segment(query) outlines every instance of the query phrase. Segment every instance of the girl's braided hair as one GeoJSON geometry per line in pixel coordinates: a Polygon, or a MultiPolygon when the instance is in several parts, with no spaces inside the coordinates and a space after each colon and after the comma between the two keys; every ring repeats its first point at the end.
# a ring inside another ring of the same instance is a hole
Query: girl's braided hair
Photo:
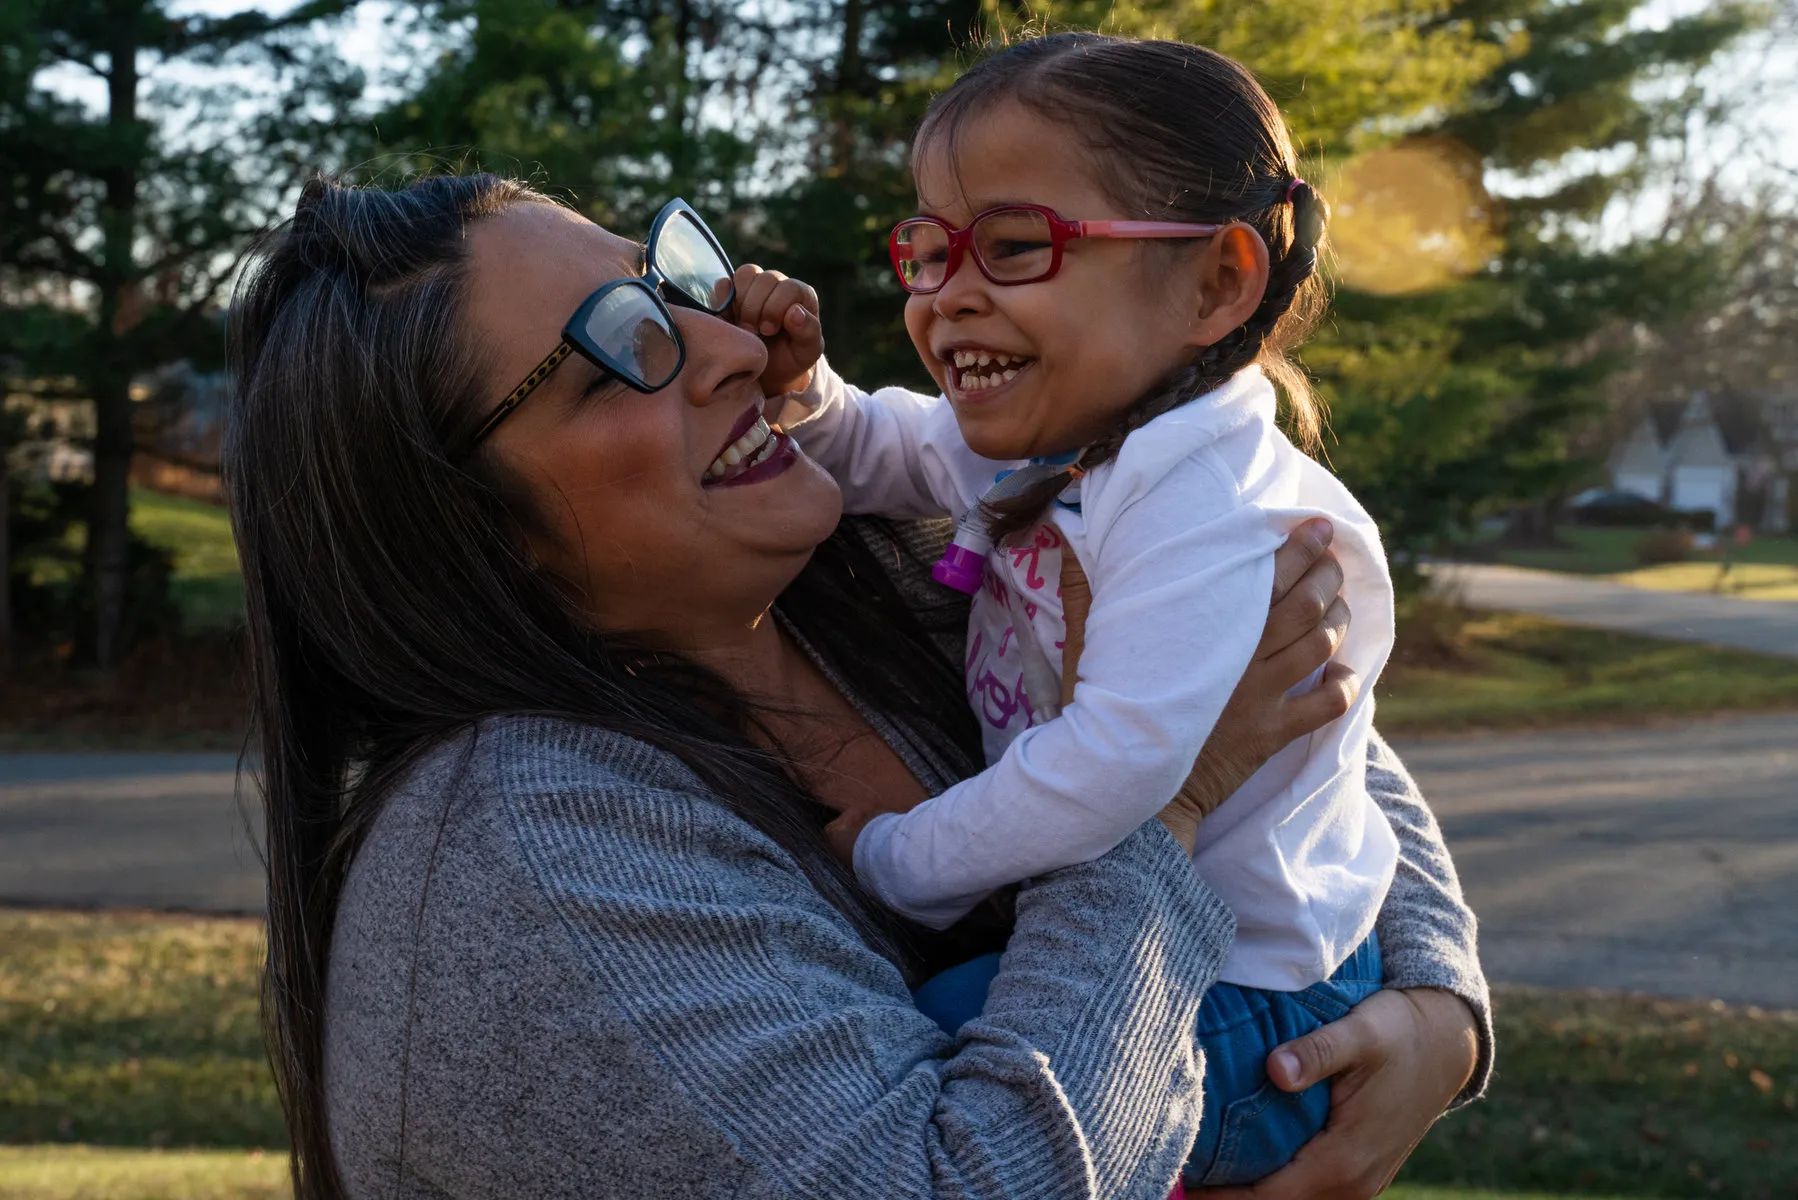
{"type": "MultiPolygon", "coordinates": [[[[1317,268],[1328,212],[1321,195],[1297,177],[1296,155],[1278,109],[1251,74],[1234,60],[1201,47],[1173,41],[1120,39],[1092,33],[1061,33],[1021,41],[977,65],[933,101],[916,138],[914,157],[947,137],[951,153],[965,124],[1007,101],[1020,103],[1083,136],[1099,182],[1131,218],[1192,223],[1244,222],[1258,231],[1269,249],[1269,276],[1263,299],[1249,320],[1137,399],[1114,428],[1085,449],[1075,469],[1089,470],[1114,459],[1128,434],[1168,411],[1222,384],[1240,370],[1256,363],[1284,393],[1286,426],[1300,446],[1315,448],[1322,429],[1322,406],[1302,369],[1289,356],[1326,306],[1325,286],[1317,268]]],[[[1034,523],[1075,474],[1074,468],[988,510],[990,532],[997,538],[1018,532],[1034,523]]],[[[1161,242],[1150,253],[1171,253],[1161,242]]]]}

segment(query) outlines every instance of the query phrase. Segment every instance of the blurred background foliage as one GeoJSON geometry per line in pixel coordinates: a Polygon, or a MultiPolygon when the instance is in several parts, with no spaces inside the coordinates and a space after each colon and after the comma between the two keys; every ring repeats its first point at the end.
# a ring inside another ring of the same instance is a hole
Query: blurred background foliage
{"type": "Polygon", "coordinates": [[[1236,57],[1257,72],[1281,106],[1337,217],[1334,313],[1302,355],[1332,406],[1328,460],[1381,520],[1402,579],[1413,583],[1416,558],[1492,514],[1509,513],[1520,536],[1589,476],[1599,432],[1674,379],[1776,375],[1798,322],[1790,180],[1713,152],[1740,105],[1765,101],[1719,82],[1719,56],[1792,33],[1793,1],[1683,4],[1660,0],[1076,0],[1040,10],[1020,0],[318,0],[254,12],[218,0],[0,0],[0,369],[9,393],[92,404],[95,480],[77,506],[96,534],[81,541],[82,653],[104,664],[142,627],[133,587],[154,586],[126,522],[132,381],[171,361],[217,362],[219,305],[250,234],[278,216],[313,169],[395,184],[417,172],[476,165],[533,179],[600,221],[636,236],[668,195],[684,195],[716,222],[737,259],[780,268],[819,287],[833,361],[859,382],[921,381],[884,257],[885,231],[913,208],[907,141],[931,95],[992,46],[1048,27],[1189,39],[1236,57]],[[374,30],[379,66],[340,47],[374,30]],[[1697,337],[1723,318],[1731,338],[1697,337]]]}

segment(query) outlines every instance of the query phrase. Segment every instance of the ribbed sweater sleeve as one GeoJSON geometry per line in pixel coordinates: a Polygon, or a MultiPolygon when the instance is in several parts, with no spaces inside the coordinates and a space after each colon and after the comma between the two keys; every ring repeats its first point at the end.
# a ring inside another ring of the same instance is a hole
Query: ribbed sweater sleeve
{"type": "Polygon", "coordinates": [[[1479,1042],[1479,1061],[1469,1083],[1451,1107],[1465,1105],[1483,1094],[1492,1074],[1495,1044],[1489,988],[1477,954],[1477,920],[1464,899],[1457,873],[1436,819],[1416,783],[1389,745],[1376,732],[1369,741],[1368,790],[1385,814],[1400,844],[1399,863],[1376,925],[1381,947],[1387,988],[1441,988],[1462,998],[1474,1014],[1479,1042]]]}
{"type": "MultiPolygon", "coordinates": [[[[485,729],[453,821],[386,819],[357,861],[333,953],[333,1122],[383,1108],[369,1092],[393,1086],[378,1055],[358,1049],[396,1008],[410,1011],[411,1114],[401,1129],[411,1195],[526,1195],[901,1197],[1162,1200],[1198,1130],[1202,1063],[1193,1035],[1196,1011],[1233,938],[1233,916],[1200,882],[1173,839],[1153,821],[1098,861],[1049,874],[1020,894],[1015,929],[984,1015],[951,1040],[914,1008],[897,968],[867,948],[781,849],[727,809],[670,757],[632,740],[564,723],[515,720],[485,729]],[[366,918],[413,907],[379,895],[381,881],[423,878],[394,858],[438,857],[429,906],[456,919],[421,923],[416,963],[379,945],[396,925],[366,918]],[[468,928],[495,919],[530,930],[532,975],[468,960],[528,937],[510,928],[468,928]],[[536,1128],[594,1129],[585,1143],[547,1155],[533,1148],[536,1128]],[[412,979],[418,995],[372,994],[412,979]],[[457,978],[482,981],[447,993],[433,990],[457,978]],[[503,1095],[503,1109],[487,1112],[479,1096],[503,1095]],[[567,1063],[593,1062],[583,1085],[567,1063]]],[[[371,1184],[394,1170],[378,1123],[351,1121],[335,1130],[341,1157],[371,1184]]]]}

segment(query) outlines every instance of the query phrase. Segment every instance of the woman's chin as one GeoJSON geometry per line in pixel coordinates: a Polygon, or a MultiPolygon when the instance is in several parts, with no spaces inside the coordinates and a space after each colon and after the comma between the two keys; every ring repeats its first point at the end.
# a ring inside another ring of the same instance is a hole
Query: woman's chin
{"type": "Polygon", "coordinates": [[[842,516],[842,493],[836,482],[820,465],[795,448],[791,463],[776,475],[740,486],[708,488],[714,510],[730,509],[733,522],[745,522],[748,527],[749,540],[775,552],[809,552],[831,535],[842,516]]]}

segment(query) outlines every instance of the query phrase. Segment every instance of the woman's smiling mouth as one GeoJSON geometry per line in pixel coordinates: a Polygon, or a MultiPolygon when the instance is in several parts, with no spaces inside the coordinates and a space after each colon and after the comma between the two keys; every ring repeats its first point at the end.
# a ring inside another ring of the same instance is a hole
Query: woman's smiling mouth
{"type": "Polygon", "coordinates": [[[758,482],[778,474],[791,464],[795,456],[795,444],[782,432],[768,424],[758,406],[746,413],[738,428],[746,422],[748,426],[730,440],[706,470],[702,478],[702,486],[709,487],[758,482]]]}

